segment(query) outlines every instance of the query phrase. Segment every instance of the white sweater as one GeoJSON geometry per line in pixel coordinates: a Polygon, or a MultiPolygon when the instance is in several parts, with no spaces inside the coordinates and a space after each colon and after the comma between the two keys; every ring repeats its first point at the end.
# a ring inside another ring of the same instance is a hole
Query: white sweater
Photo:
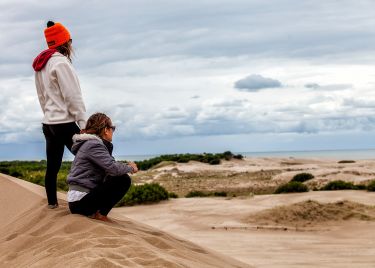
{"type": "Polygon", "coordinates": [[[58,52],[54,53],[45,66],[41,71],[35,72],[35,82],[40,104],[44,114],[43,124],[56,124],[73,122],[77,122],[80,128],[85,128],[86,121],[85,116],[86,109],[83,100],[78,78],[72,65],[66,57],[58,52]]]}

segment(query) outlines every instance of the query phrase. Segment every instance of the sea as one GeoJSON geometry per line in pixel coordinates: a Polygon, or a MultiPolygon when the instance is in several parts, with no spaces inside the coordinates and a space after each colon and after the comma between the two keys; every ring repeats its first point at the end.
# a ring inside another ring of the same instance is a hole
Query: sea
{"type": "MultiPolygon", "coordinates": [[[[321,159],[344,160],[354,160],[375,159],[375,149],[351,149],[349,150],[317,150],[295,151],[278,151],[256,152],[238,152],[232,151],[233,154],[240,154],[247,158],[253,158],[258,157],[265,158],[269,157],[290,158],[310,158],[321,159]]],[[[161,155],[163,154],[146,154],[142,155],[114,155],[115,159],[117,160],[140,161],[150,159],[161,155]]],[[[45,159],[45,158],[38,156],[33,157],[29,155],[22,157],[0,157],[0,161],[11,161],[15,160],[30,161],[34,160],[39,161],[45,159]]],[[[64,161],[72,161],[75,157],[66,151],[63,158],[64,161]]]]}
{"type": "MultiPolygon", "coordinates": [[[[265,158],[269,157],[292,158],[309,158],[324,159],[347,160],[354,160],[375,159],[375,149],[352,149],[348,150],[322,150],[300,151],[279,151],[257,152],[231,152],[234,154],[240,154],[247,158],[254,158],[258,157],[265,158]]],[[[126,155],[114,156],[118,160],[141,161],[160,156],[160,154],[153,154],[151,155],[126,155]]]]}

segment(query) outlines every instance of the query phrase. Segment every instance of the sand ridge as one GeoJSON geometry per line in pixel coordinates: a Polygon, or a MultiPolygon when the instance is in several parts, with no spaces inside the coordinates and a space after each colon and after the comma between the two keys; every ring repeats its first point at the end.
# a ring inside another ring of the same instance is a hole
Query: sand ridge
{"type": "Polygon", "coordinates": [[[312,226],[308,225],[297,228],[288,224],[268,222],[268,226],[261,222],[244,222],[243,219],[250,215],[261,213],[283,206],[291,208],[296,204],[305,203],[309,200],[320,203],[324,209],[326,204],[346,203],[345,199],[351,203],[358,203],[366,208],[375,206],[375,193],[371,192],[350,190],[346,191],[312,191],[305,193],[269,195],[256,195],[252,197],[231,199],[225,198],[180,198],[149,206],[126,207],[118,208],[113,212],[117,215],[122,215],[143,222],[179,236],[198,244],[215,250],[257,267],[270,268],[324,267],[329,268],[373,268],[375,261],[375,221],[355,219],[326,221],[318,221],[312,226]]]}
{"type": "Polygon", "coordinates": [[[173,164],[165,163],[147,173],[144,179],[164,183],[171,179],[173,187],[190,189],[191,186],[212,191],[226,189],[228,185],[247,194],[233,198],[178,198],[152,205],[115,208],[109,216],[115,218],[116,224],[101,223],[84,217],[68,214],[64,194],[59,195],[61,207],[55,211],[45,210],[44,188],[6,176],[0,176],[0,205],[4,216],[0,223],[0,267],[74,267],[156,267],[160,264],[164,267],[254,267],[268,268],[293,267],[362,268],[375,267],[375,224],[371,207],[375,206],[375,192],[347,190],[343,191],[312,191],[304,193],[272,195],[249,195],[250,185],[257,185],[258,189],[269,189],[290,180],[296,173],[309,172],[316,178],[305,183],[312,187],[337,179],[359,183],[365,183],[374,178],[375,160],[362,160],[349,163],[339,163],[335,160],[279,158],[258,158],[228,161],[216,167],[200,163],[173,164]],[[248,216],[266,215],[252,223],[248,216]],[[312,214],[297,214],[307,210],[312,214]],[[299,223],[298,228],[289,225],[299,223]]]}
{"type": "Polygon", "coordinates": [[[315,226],[332,222],[339,224],[343,221],[352,220],[375,221],[375,206],[370,206],[346,200],[329,203],[322,203],[312,200],[301,201],[290,205],[278,206],[271,209],[267,209],[257,213],[244,217],[243,221],[247,223],[251,223],[259,225],[274,225],[293,226],[297,228],[300,228],[308,226],[315,226]]]}
{"type": "Polygon", "coordinates": [[[5,211],[6,221],[1,220],[0,231],[0,267],[7,267],[250,267],[250,266],[192,243],[130,219],[124,217],[120,220],[116,219],[114,223],[104,223],[78,215],[71,215],[68,210],[66,201],[60,200],[60,208],[53,210],[47,209],[45,199],[38,194],[33,192],[26,183],[26,188],[12,181],[5,176],[0,175],[0,185],[2,200],[0,205],[1,211],[5,211]]]}
{"type": "Polygon", "coordinates": [[[233,159],[229,161],[223,160],[220,165],[211,165],[194,161],[186,163],[162,162],[157,166],[147,171],[142,171],[134,175],[132,180],[136,183],[146,183],[155,182],[160,184],[168,190],[177,194],[181,197],[185,196],[189,191],[201,191],[209,193],[222,192],[226,192],[230,196],[244,196],[250,194],[271,194],[281,185],[291,180],[295,174],[304,172],[311,173],[315,178],[304,183],[312,190],[321,188],[329,182],[335,180],[341,180],[358,184],[367,185],[370,181],[375,179],[375,160],[363,160],[347,161],[343,162],[337,159],[298,159],[291,157],[285,158],[245,158],[242,160],[233,159]]]}

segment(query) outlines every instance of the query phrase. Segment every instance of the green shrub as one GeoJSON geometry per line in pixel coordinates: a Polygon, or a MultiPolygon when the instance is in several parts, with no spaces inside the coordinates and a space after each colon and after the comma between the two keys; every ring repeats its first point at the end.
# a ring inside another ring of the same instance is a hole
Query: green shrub
{"type": "Polygon", "coordinates": [[[337,181],[332,181],[326,184],[322,189],[323,190],[343,190],[356,189],[356,187],[353,183],[349,182],[347,182],[340,180],[335,180],[337,181]]]}
{"type": "Polygon", "coordinates": [[[355,161],[353,160],[340,160],[342,161],[338,161],[338,163],[355,163],[355,161]]]}
{"type": "Polygon", "coordinates": [[[210,166],[211,165],[216,165],[220,164],[221,160],[220,162],[220,159],[216,158],[209,161],[210,166]]]}
{"type": "Polygon", "coordinates": [[[0,173],[2,173],[8,175],[9,175],[9,168],[5,167],[0,167],[0,173]]]}
{"type": "MultiPolygon", "coordinates": [[[[46,163],[45,159],[40,161],[6,161],[0,162],[0,173],[4,173],[39,185],[44,186],[44,177],[46,169],[46,163]]],[[[66,182],[66,178],[70,169],[71,162],[67,161],[63,161],[60,169],[58,175],[57,186],[57,190],[62,190],[66,191],[68,188],[66,182]]]]}
{"type": "Polygon", "coordinates": [[[22,177],[22,173],[20,171],[12,169],[11,170],[10,168],[9,175],[13,177],[20,178],[22,177]]]}
{"type": "Polygon", "coordinates": [[[223,154],[223,158],[228,161],[229,159],[230,161],[233,157],[233,156],[232,152],[228,151],[225,151],[223,154]]]}
{"type": "Polygon", "coordinates": [[[289,182],[278,187],[274,193],[276,194],[285,193],[306,192],[308,191],[308,187],[302,183],[301,182],[293,181],[291,182],[289,182]]]}
{"type": "Polygon", "coordinates": [[[220,164],[220,160],[223,159],[229,160],[233,158],[241,159],[244,157],[240,154],[234,155],[229,151],[225,151],[227,152],[216,154],[207,153],[199,154],[179,154],[163,155],[153,158],[141,161],[137,161],[135,162],[140,170],[147,170],[150,168],[155,166],[160,163],[164,161],[171,161],[175,162],[184,163],[191,161],[198,161],[204,163],[212,164],[213,165],[220,164]]]}
{"type": "Polygon", "coordinates": [[[27,181],[28,181],[35,184],[42,186],[46,185],[44,183],[44,175],[40,174],[35,174],[34,176],[34,174],[29,176],[28,177],[27,181]]]}
{"type": "Polygon", "coordinates": [[[373,180],[368,184],[367,189],[369,191],[375,191],[375,180],[373,180]]]}
{"type": "Polygon", "coordinates": [[[169,192],[168,195],[169,198],[178,198],[178,195],[177,194],[173,192],[169,192]]]}
{"type": "Polygon", "coordinates": [[[359,185],[354,185],[356,191],[357,190],[367,190],[367,186],[362,184],[357,184],[359,185]]]}
{"type": "Polygon", "coordinates": [[[179,157],[178,156],[177,162],[182,163],[187,163],[192,159],[187,155],[183,155],[179,157]]]}
{"type": "Polygon", "coordinates": [[[234,154],[233,158],[242,160],[243,159],[243,155],[239,154],[235,155],[234,154]]]}
{"type": "Polygon", "coordinates": [[[209,195],[203,192],[199,191],[191,191],[184,197],[188,198],[195,197],[205,197],[209,196],[209,195]]]}
{"type": "Polygon", "coordinates": [[[156,203],[162,200],[168,200],[168,193],[166,189],[160,185],[156,183],[152,183],[150,184],[136,185],[132,185],[129,190],[126,194],[119,202],[116,206],[131,206],[137,204],[143,204],[156,203]]]}
{"type": "Polygon", "coordinates": [[[57,187],[59,190],[68,191],[69,189],[69,187],[66,181],[66,178],[62,180],[60,179],[57,180],[57,187]]]}
{"type": "Polygon", "coordinates": [[[227,197],[227,193],[223,191],[221,192],[214,192],[214,196],[223,197],[227,197]]]}
{"type": "Polygon", "coordinates": [[[296,174],[292,179],[291,182],[295,181],[298,182],[305,182],[305,181],[313,179],[315,177],[312,174],[308,173],[298,173],[300,174],[296,174]]]}

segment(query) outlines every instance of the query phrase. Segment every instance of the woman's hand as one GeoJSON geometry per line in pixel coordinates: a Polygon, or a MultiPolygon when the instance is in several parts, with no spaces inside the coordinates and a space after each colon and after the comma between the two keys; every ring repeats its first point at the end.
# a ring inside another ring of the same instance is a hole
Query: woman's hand
{"type": "Polygon", "coordinates": [[[137,173],[138,172],[138,168],[136,164],[133,162],[128,162],[128,165],[132,167],[133,171],[132,174],[137,173]]]}

